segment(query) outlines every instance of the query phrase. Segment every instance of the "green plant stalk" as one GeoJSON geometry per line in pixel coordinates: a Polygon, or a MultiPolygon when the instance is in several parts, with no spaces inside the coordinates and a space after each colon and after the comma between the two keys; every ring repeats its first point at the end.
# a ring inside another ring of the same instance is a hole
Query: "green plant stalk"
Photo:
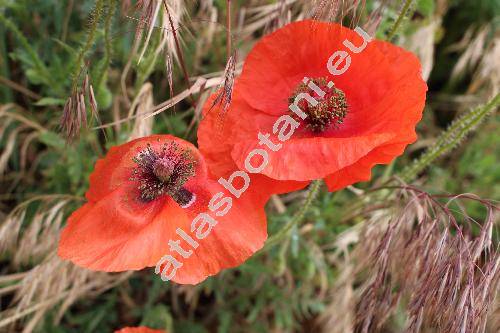
{"type": "MultiPolygon", "coordinates": [[[[8,59],[6,41],[6,29],[0,27],[0,58],[4,59],[8,59]]],[[[13,96],[13,93],[11,89],[5,85],[0,85],[0,98],[4,97],[4,100],[12,100],[13,96]]],[[[4,76],[8,78],[10,77],[10,71],[7,60],[0,62],[0,75],[4,76]]]]}
{"type": "Polygon", "coordinates": [[[484,105],[478,107],[466,113],[453,122],[446,131],[443,132],[433,146],[429,147],[423,155],[401,171],[398,177],[407,183],[413,181],[418,175],[421,172],[437,159],[446,154],[460,144],[462,140],[480,124],[488,115],[493,114],[500,104],[500,94],[498,94],[484,105]]]}
{"type": "Polygon", "coordinates": [[[307,196],[301,208],[295,214],[286,225],[275,234],[270,237],[266,242],[261,252],[264,252],[280,242],[283,239],[288,236],[293,228],[302,220],[309,209],[315,198],[321,186],[322,180],[314,180],[311,185],[307,196]]]}
{"type": "Polygon", "coordinates": [[[104,39],[105,47],[104,62],[103,60],[104,65],[98,73],[98,77],[95,82],[96,82],[96,87],[100,87],[102,83],[105,74],[110,66],[112,50],[111,39],[111,30],[112,20],[115,12],[116,4],[116,0],[109,0],[108,11],[107,9],[104,25],[104,39]]]}
{"type": "Polygon", "coordinates": [[[79,51],[77,59],[75,63],[75,70],[73,74],[73,82],[72,87],[74,91],[78,84],[78,80],[81,72],[82,64],[84,58],[87,53],[91,48],[95,41],[97,28],[99,24],[99,18],[102,16],[104,4],[104,0],[97,0],[96,4],[92,12],[89,24],[89,28],[87,34],[87,38],[85,43],[83,47],[79,51]]]}
{"type": "Polygon", "coordinates": [[[395,35],[397,31],[400,27],[403,21],[407,16],[414,1],[415,0],[406,0],[406,3],[405,3],[403,8],[396,21],[392,27],[387,38],[387,40],[391,40],[395,35]]]}

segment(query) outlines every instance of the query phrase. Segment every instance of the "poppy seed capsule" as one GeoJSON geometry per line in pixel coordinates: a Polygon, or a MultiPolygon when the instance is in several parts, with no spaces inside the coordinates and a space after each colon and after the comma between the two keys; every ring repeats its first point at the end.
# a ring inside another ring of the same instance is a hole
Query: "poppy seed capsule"
{"type": "Polygon", "coordinates": [[[170,159],[165,157],[157,159],[154,163],[153,168],[153,172],[156,177],[161,181],[164,182],[168,182],[173,174],[175,170],[175,162],[170,159]]]}
{"type": "Polygon", "coordinates": [[[160,151],[157,151],[149,144],[132,159],[137,165],[132,172],[132,176],[130,180],[137,182],[141,201],[151,201],[163,195],[169,195],[182,207],[188,206],[193,202],[194,194],[182,186],[192,177],[195,176],[195,161],[188,149],[182,149],[174,142],[167,142],[162,145],[160,151]]]}
{"type": "MultiPolygon", "coordinates": [[[[310,105],[307,100],[302,100],[297,104],[303,112],[307,114],[307,118],[303,120],[307,128],[316,133],[320,133],[328,129],[332,126],[336,128],[342,123],[347,114],[348,107],[345,95],[343,91],[335,87],[333,83],[322,77],[313,79],[307,83],[301,82],[295,89],[293,93],[289,98],[289,103],[292,104],[298,95],[302,93],[310,94],[312,89],[316,93],[314,98],[318,103],[315,105],[310,105]]],[[[300,118],[293,114],[294,118],[299,121],[300,118]]]]}

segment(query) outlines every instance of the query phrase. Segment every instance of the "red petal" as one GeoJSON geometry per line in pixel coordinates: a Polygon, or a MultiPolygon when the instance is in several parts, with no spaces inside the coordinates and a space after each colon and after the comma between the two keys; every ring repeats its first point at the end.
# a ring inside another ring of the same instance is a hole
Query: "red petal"
{"type": "MultiPolygon", "coordinates": [[[[168,241],[181,239],[175,231],[179,227],[192,237],[191,224],[194,217],[200,212],[208,212],[207,203],[213,194],[225,190],[217,183],[210,181],[193,190],[198,197],[199,204],[184,210],[168,197],[163,203],[157,200],[147,204],[129,204],[127,189],[119,188],[96,203],[88,203],[71,215],[61,237],[58,253],[63,259],[68,259],[76,264],[90,269],[110,272],[140,269],[155,266],[163,255],[171,254],[168,241]]],[[[183,266],[172,280],[179,283],[195,284],[218,272],[223,269],[240,265],[262,246],[267,237],[266,217],[261,202],[249,192],[233,200],[233,205],[227,215],[220,217],[211,214],[219,222],[207,237],[198,241],[200,245],[189,259],[184,259],[174,252],[174,257],[183,262],[183,266]]],[[[183,248],[189,249],[188,245],[183,241],[183,248]]]]}
{"type": "Polygon", "coordinates": [[[114,332],[117,333],[166,333],[166,332],[162,330],[158,330],[152,329],[145,327],[125,327],[127,328],[123,328],[117,331],[114,332]]]}
{"type": "MultiPolygon", "coordinates": [[[[380,122],[379,112],[386,113],[383,107],[377,108],[377,104],[387,99],[387,93],[391,90],[398,90],[407,83],[414,88],[416,97],[421,98],[420,90],[426,91],[426,87],[421,78],[419,61],[413,54],[389,43],[372,40],[364,50],[357,54],[350,52],[351,64],[346,72],[338,76],[334,76],[329,73],[326,65],[329,57],[337,51],[348,49],[342,44],[345,39],[361,45],[361,39],[356,32],[336,24],[307,20],[292,23],[263,38],[252,50],[246,58],[242,73],[239,79],[241,95],[253,108],[272,115],[281,115],[288,110],[288,99],[304,77],[327,77],[346,93],[351,118],[355,114],[362,114],[363,122],[355,121],[356,128],[367,125],[367,118],[377,118],[380,122]]],[[[410,96],[401,94],[391,96],[390,100],[403,100],[410,96]]],[[[350,126],[343,123],[344,130],[350,126]]]]}
{"type": "Polygon", "coordinates": [[[240,265],[254,253],[262,247],[267,237],[266,217],[262,200],[250,191],[244,193],[239,199],[233,198],[232,207],[226,216],[218,217],[208,209],[208,203],[214,193],[226,192],[222,186],[212,180],[204,183],[192,184],[188,189],[197,195],[197,203],[187,209],[182,208],[170,198],[164,197],[149,203],[133,202],[135,194],[131,194],[132,189],[122,186],[95,203],[88,203],[72,214],[61,235],[58,253],[61,258],[70,260],[76,264],[90,269],[110,272],[132,270],[155,266],[164,255],[171,254],[184,264],[172,280],[179,283],[195,284],[224,269],[240,265]],[[175,233],[178,227],[192,237],[196,238],[190,227],[197,214],[207,212],[219,222],[207,237],[199,241],[199,246],[189,258],[185,259],[175,252],[170,252],[169,241],[181,240],[182,247],[188,251],[191,247],[175,233]]]}
{"type": "MultiPolygon", "coordinates": [[[[213,275],[217,274],[222,270],[240,265],[262,247],[267,237],[267,223],[263,204],[255,204],[259,202],[251,192],[245,192],[239,199],[233,198],[232,207],[225,216],[219,217],[205,207],[204,211],[190,211],[190,223],[199,212],[206,212],[218,222],[206,238],[199,240],[195,238],[195,233],[191,232],[190,225],[183,228],[185,232],[198,241],[199,245],[196,249],[192,249],[186,242],[181,241],[183,248],[193,250],[193,254],[187,259],[169,251],[164,253],[172,255],[184,264],[177,271],[173,281],[184,284],[196,284],[213,275]]],[[[209,191],[209,197],[223,190],[222,186],[210,180],[204,187],[209,191]]],[[[174,240],[181,239],[177,236],[174,240]]]]}
{"type": "Polygon", "coordinates": [[[387,164],[392,162],[396,156],[402,155],[407,144],[396,144],[393,143],[378,147],[356,162],[326,177],[325,182],[330,192],[331,191],[337,191],[358,182],[371,180],[371,169],[378,164],[387,164]]]}
{"type": "MultiPolygon", "coordinates": [[[[318,137],[294,139],[293,138],[284,143],[282,149],[278,152],[274,154],[269,154],[269,164],[262,172],[267,176],[275,179],[290,180],[309,180],[320,179],[343,168],[353,164],[381,144],[388,141],[393,138],[393,135],[382,133],[358,137],[340,138],[332,138],[318,137]]],[[[248,141],[236,144],[233,149],[232,154],[233,158],[241,168],[244,168],[244,160],[251,150],[255,148],[255,142],[248,141]]]]}
{"type": "Polygon", "coordinates": [[[318,73],[326,72],[326,63],[331,54],[338,49],[343,39],[356,33],[339,25],[308,20],[289,24],[260,40],[246,57],[242,73],[240,77],[241,91],[243,97],[252,107],[274,115],[280,114],[288,108],[288,98],[298,84],[304,76],[319,77],[318,73]]]}
{"type": "Polygon", "coordinates": [[[135,270],[154,265],[167,249],[166,241],[171,231],[170,225],[174,220],[177,225],[182,220],[188,221],[186,215],[178,213],[177,205],[167,196],[148,203],[136,202],[134,190],[123,185],[107,195],[97,202],[89,202],[72,214],[62,232],[59,245],[58,255],[64,259],[68,259],[78,265],[94,270],[113,272],[118,271],[135,270]],[[169,222],[159,219],[160,216],[170,216],[169,222]]]}
{"type": "MultiPolygon", "coordinates": [[[[206,102],[203,109],[203,113],[204,117],[198,128],[198,142],[200,151],[204,156],[209,170],[214,178],[223,177],[227,177],[236,170],[240,169],[233,160],[231,156],[231,151],[235,142],[237,141],[242,132],[247,133],[253,137],[251,138],[257,139],[258,129],[254,126],[260,123],[256,121],[243,122],[240,127],[233,125],[242,120],[239,111],[246,103],[240,98],[234,98],[228,111],[224,113],[221,104],[213,105],[215,99],[218,94],[213,94],[206,102]]],[[[287,193],[304,188],[309,182],[281,181],[275,180],[260,174],[250,174],[251,184],[249,190],[258,192],[258,198],[264,202],[273,194],[287,193]]],[[[233,95],[238,96],[238,91],[236,87],[233,95]]]]}

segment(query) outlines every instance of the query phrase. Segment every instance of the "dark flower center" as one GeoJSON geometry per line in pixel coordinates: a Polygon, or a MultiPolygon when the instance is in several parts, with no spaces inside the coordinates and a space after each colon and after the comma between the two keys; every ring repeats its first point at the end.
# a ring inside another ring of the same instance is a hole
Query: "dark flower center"
{"type": "MultiPolygon", "coordinates": [[[[314,78],[306,83],[302,82],[296,87],[293,93],[289,98],[289,104],[294,103],[296,96],[302,93],[310,94],[318,102],[315,106],[311,104],[305,99],[300,100],[297,105],[307,116],[304,120],[300,119],[310,130],[316,133],[320,133],[332,127],[337,128],[343,121],[347,114],[348,108],[346,97],[343,91],[335,87],[334,83],[324,78],[314,78]]],[[[294,119],[299,120],[295,113],[294,119]]]]}
{"type": "Polygon", "coordinates": [[[156,150],[149,144],[132,159],[136,164],[130,179],[138,183],[138,189],[140,193],[140,199],[147,202],[151,201],[163,195],[169,195],[182,207],[188,207],[195,199],[195,195],[183,187],[188,180],[195,175],[195,170],[196,162],[189,150],[180,148],[177,143],[172,141],[163,144],[159,151],[156,150]]]}

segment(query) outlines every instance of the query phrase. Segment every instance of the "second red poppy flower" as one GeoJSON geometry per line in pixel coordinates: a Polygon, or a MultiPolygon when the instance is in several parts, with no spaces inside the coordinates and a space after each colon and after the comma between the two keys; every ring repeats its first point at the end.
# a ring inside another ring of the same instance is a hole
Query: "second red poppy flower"
{"type": "Polygon", "coordinates": [[[268,159],[261,175],[276,181],[307,181],[323,178],[330,190],[337,190],[357,182],[369,179],[374,165],[388,163],[403,152],[406,146],[416,140],[415,127],[422,115],[427,87],[421,76],[421,65],[413,54],[386,42],[373,40],[361,29],[352,30],[337,24],[307,20],[290,24],[263,38],[253,49],[246,58],[241,76],[236,81],[231,105],[225,114],[219,106],[209,111],[213,98],[205,106],[205,118],[200,125],[198,135],[200,149],[207,158],[210,170],[217,175],[224,174],[228,165],[234,164],[242,171],[253,153],[253,164],[263,163],[261,159],[268,159]],[[221,117],[223,135],[216,135],[220,130],[215,119],[221,117]]]}

